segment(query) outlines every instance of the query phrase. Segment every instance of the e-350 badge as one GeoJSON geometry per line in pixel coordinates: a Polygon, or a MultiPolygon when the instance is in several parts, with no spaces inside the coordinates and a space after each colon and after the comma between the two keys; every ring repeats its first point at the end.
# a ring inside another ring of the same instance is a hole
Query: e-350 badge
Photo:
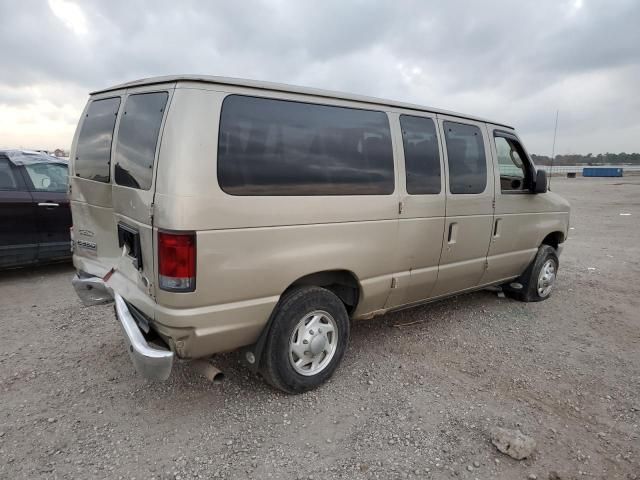
{"type": "Polygon", "coordinates": [[[97,245],[95,242],[91,242],[83,240],[77,240],[76,243],[77,247],[80,248],[94,252],[98,251],[97,250],[97,245]]]}

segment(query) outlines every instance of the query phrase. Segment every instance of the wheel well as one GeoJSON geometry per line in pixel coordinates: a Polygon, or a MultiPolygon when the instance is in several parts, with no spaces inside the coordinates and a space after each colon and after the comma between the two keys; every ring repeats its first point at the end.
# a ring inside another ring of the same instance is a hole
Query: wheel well
{"type": "Polygon", "coordinates": [[[349,314],[353,313],[357,307],[360,295],[360,285],[358,279],[352,272],[345,270],[332,270],[313,273],[302,277],[293,282],[287,289],[287,291],[294,287],[304,285],[310,285],[323,287],[335,294],[344,304],[349,314]]]}
{"type": "Polygon", "coordinates": [[[559,245],[564,242],[564,233],[557,231],[549,234],[542,240],[542,244],[552,246],[556,251],[559,245]]]}

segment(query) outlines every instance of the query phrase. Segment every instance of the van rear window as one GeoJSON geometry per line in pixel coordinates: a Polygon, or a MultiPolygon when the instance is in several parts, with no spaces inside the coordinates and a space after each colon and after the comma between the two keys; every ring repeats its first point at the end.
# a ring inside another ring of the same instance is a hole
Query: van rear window
{"type": "Polygon", "coordinates": [[[221,114],[218,149],[218,178],[220,186],[225,192],[235,195],[372,195],[391,194],[394,190],[394,164],[388,116],[383,112],[254,97],[231,95],[224,100],[221,114]]]}
{"type": "Polygon", "coordinates": [[[117,114],[120,104],[120,97],[91,101],[83,122],[77,144],[74,168],[76,176],[102,182],[110,182],[110,161],[113,133],[117,114]]]}
{"type": "Polygon", "coordinates": [[[146,190],[151,188],[156,151],[160,129],[168,97],[168,92],[152,92],[154,93],[135,94],[128,97],[125,103],[118,130],[117,141],[115,152],[115,182],[119,185],[146,190]]]}

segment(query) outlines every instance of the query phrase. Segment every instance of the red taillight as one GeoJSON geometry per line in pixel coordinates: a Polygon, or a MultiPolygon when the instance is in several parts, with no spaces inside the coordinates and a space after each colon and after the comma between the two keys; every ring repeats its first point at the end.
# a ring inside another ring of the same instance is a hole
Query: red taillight
{"type": "Polygon", "coordinates": [[[159,287],[163,290],[177,292],[190,292],[195,290],[196,272],[196,237],[195,233],[176,233],[164,232],[158,231],[158,259],[159,287]]]}

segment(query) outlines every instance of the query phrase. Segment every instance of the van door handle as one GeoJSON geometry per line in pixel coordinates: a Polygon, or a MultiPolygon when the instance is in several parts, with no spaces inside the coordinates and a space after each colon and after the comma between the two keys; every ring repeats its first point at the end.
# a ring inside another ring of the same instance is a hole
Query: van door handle
{"type": "Polygon", "coordinates": [[[58,203],[50,202],[42,202],[38,203],[39,208],[40,207],[44,207],[49,208],[58,207],[59,205],[58,203]]]}
{"type": "Polygon", "coordinates": [[[455,244],[456,242],[456,238],[458,229],[458,225],[457,222],[453,222],[449,224],[448,237],[448,244],[455,244]]]}
{"type": "Polygon", "coordinates": [[[495,220],[493,233],[493,237],[495,238],[499,238],[501,233],[501,228],[502,220],[503,219],[499,218],[495,220]]]}

